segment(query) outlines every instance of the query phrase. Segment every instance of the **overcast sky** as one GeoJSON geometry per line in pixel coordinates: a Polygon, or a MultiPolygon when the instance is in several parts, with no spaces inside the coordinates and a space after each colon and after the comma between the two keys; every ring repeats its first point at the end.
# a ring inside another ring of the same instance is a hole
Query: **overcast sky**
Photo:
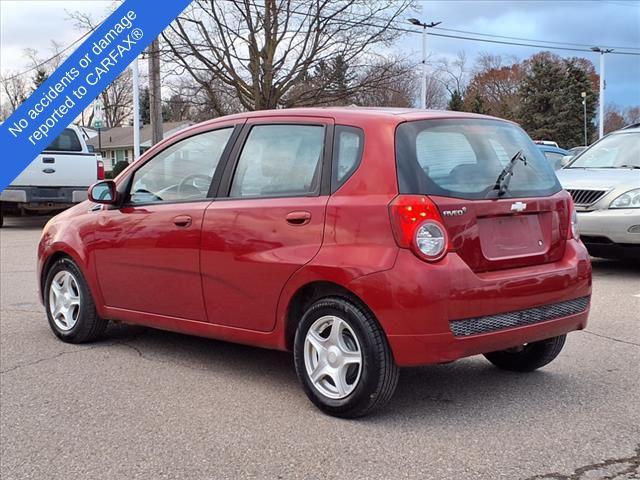
{"type": "MultiPolygon", "coordinates": [[[[489,34],[578,44],[636,48],[640,54],[640,0],[564,1],[553,0],[539,1],[514,0],[496,1],[429,1],[418,2],[422,10],[415,15],[426,21],[443,21],[441,27],[489,34]]],[[[25,48],[36,48],[44,58],[50,53],[50,40],[54,39],[65,47],[82,34],[75,29],[65,10],[91,13],[95,19],[102,19],[115,2],[99,0],[58,1],[54,0],[0,0],[0,71],[24,71],[28,63],[23,54],[25,48]]],[[[620,55],[607,55],[606,72],[607,86],[606,101],[615,103],[622,107],[640,104],[640,56],[620,55]]],[[[488,52],[525,58],[542,49],[444,38],[429,37],[428,50],[434,55],[454,56],[459,50],[465,50],[471,63],[479,52],[488,52]]],[[[399,51],[415,55],[419,59],[421,44],[419,35],[407,35],[399,40],[397,47],[399,51]]],[[[599,69],[598,55],[590,52],[553,51],[563,56],[584,56],[592,60],[599,69]]]]}

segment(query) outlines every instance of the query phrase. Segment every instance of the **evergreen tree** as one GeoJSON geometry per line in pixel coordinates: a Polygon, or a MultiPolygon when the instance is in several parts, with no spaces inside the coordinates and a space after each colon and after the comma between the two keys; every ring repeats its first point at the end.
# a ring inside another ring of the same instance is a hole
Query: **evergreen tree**
{"type": "Polygon", "coordinates": [[[333,59],[331,75],[331,87],[334,91],[339,103],[348,104],[349,96],[349,89],[348,66],[344,59],[340,54],[333,59]]]}
{"type": "Polygon", "coordinates": [[[530,67],[519,89],[520,102],[519,115],[520,123],[533,139],[555,140],[560,145],[567,148],[584,144],[584,117],[581,93],[586,91],[587,109],[587,132],[589,136],[593,135],[594,129],[592,121],[595,114],[595,96],[591,82],[585,69],[574,59],[565,60],[547,53],[535,55],[530,61],[530,67]]]}
{"type": "Polygon", "coordinates": [[[477,92],[473,98],[471,105],[471,112],[481,114],[485,114],[486,112],[487,114],[483,99],[477,92]]]}
{"type": "Polygon", "coordinates": [[[150,124],[150,92],[148,87],[145,87],[143,91],[139,101],[140,105],[140,119],[143,124],[150,124]]]}
{"type": "Polygon", "coordinates": [[[561,90],[561,94],[563,98],[562,107],[558,115],[558,122],[556,136],[565,147],[570,147],[578,145],[584,145],[584,116],[582,92],[586,93],[587,136],[592,139],[595,134],[595,126],[593,121],[596,111],[596,96],[586,71],[578,65],[574,59],[565,60],[565,78],[561,90]]]}
{"type": "Polygon", "coordinates": [[[458,89],[455,89],[452,94],[447,106],[448,110],[455,111],[464,111],[464,102],[463,97],[458,89]]]}
{"type": "Polygon", "coordinates": [[[45,69],[41,67],[37,69],[35,74],[33,78],[33,87],[32,91],[35,91],[49,76],[45,69]]]}

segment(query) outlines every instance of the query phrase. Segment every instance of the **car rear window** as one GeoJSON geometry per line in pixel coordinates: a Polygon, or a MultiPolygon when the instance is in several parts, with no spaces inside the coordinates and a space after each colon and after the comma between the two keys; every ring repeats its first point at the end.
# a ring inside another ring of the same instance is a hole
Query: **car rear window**
{"type": "Polygon", "coordinates": [[[82,151],[82,146],[75,131],[67,127],[44,151],[70,151],[77,152],[82,151]]]}
{"type": "Polygon", "coordinates": [[[518,160],[515,164],[508,189],[504,197],[548,196],[558,192],[561,188],[552,168],[539,150],[523,130],[513,124],[496,120],[474,119],[443,119],[407,122],[398,126],[396,133],[396,155],[399,189],[402,194],[424,194],[471,199],[489,198],[494,192],[494,186],[498,177],[514,155],[521,150],[527,161],[526,165],[518,160]]]}

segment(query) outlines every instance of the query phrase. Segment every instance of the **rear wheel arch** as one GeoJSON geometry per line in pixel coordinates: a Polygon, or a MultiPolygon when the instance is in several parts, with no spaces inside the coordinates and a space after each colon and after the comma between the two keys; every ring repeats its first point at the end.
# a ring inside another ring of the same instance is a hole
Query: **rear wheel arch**
{"type": "MultiPolygon", "coordinates": [[[[376,317],[373,311],[355,293],[341,285],[330,281],[314,281],[301,286],[290,299],[286,313],[285,336],[285,344],[287,349],[292,351],[297,327],[305,311],[314,303],[322,298],[331,297],[339,297],[351,302],[370,313],[375,320],[376,317]]],[[[375,321],[379,324],[378,320],[375,321]]]]}

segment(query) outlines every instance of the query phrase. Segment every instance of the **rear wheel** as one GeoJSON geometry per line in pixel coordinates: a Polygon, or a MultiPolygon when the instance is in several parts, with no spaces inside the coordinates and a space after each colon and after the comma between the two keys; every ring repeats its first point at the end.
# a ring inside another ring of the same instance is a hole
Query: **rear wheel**
{"type": "Polygon", "coordinates": [[[316,302],[305,312],[296,332],[294,350],[296,372],[309,399],[324,412],[337,417],[351,418],[365,415],[387,403],[393,394],[398,381],[398,372],[384,334],[371,314],[364,309],[342,298],[330,297],[316,302]]]}
{"type": "Polygon", "coordinates": [[[92,295],[81,271],[73,261],[67,258],[63,258],[56,261],[48,272],[45,283],[44,296],[45,306],[50,326],[53,332],[62,340],[69,343],[82,343],[94,340],[101,336],[107,325],[107,321],[98,317],[92,295]]]}
{"type": "Polygon", "coordinates": [[[540,368],[548,364],[556,358],[562,349],[565,343],[566,335],[559,336],[509,349],[485,354],[484,355],[492,364],[501,369],[520,372],[529,372],[540,368]]]}

